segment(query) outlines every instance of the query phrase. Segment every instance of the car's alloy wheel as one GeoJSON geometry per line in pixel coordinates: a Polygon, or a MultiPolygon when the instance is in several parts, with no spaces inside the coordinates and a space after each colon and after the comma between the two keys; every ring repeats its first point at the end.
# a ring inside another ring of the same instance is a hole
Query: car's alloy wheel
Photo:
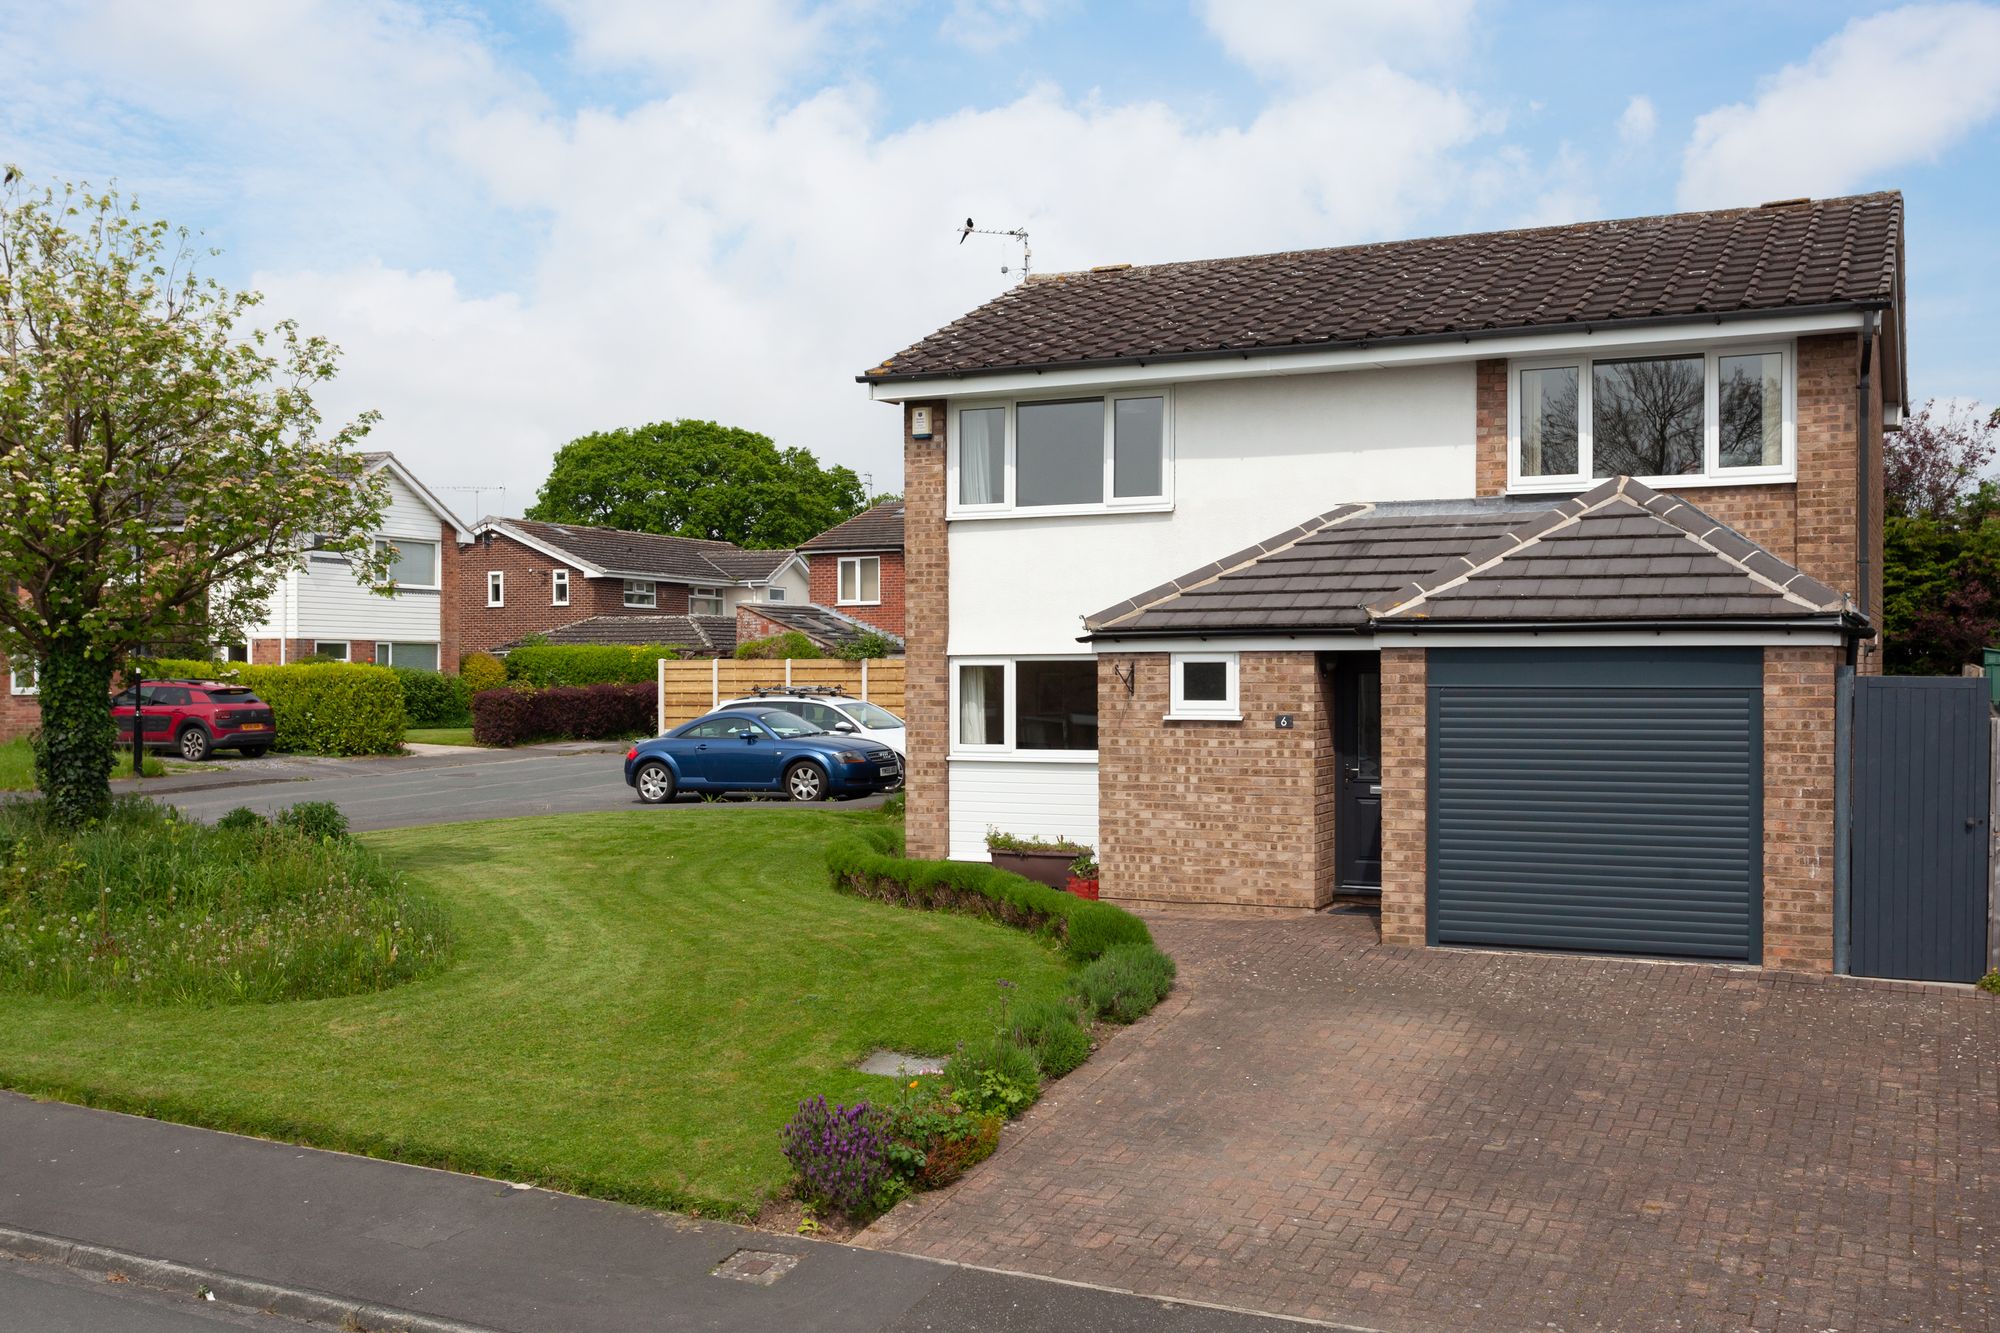
{"type": "Polygon", "coordinates": [[[178,744],[181,756],[186,760],[192,762],[202,762],[209,756],[211,746],[210,737],[201,727],[191,727],[181,733],[178,744]]]}
{"type": "Polygon", "coordinates": [[[635,776],[635,784],[641,800],[647,803],[663,803],[671,799],[675,790],[674,778],[667,766],[658,762],[648,762],[640,767],[635,776]]]}
{"type": "Polygon", "coordinates": [[[826,778],[819,768],[808,763],[794,765],[786,774],[786,788],[793,801],[812,802],[822,800],[826,793],[826,778]]]}

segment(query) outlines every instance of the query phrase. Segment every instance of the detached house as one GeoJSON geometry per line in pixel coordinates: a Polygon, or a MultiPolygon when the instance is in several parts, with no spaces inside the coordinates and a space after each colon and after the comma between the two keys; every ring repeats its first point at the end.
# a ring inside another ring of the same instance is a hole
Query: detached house
{"type": "Polygon", "coordinates": [[[905,437],[910,849],[913,855],[982,858],[986,831],[1072,836],[1099,847],[1104,895],[1125,902],[1267,912],[1310,911],[1345,893],[1379,894],[1384,939],[1726,959],[1819,971],[1832,967],[1836,674],[1880,661],[1882,432],[1899,424],[1904,399],[1903,201],[1881,194],[1714,212],[1036,277],[862,374],[872,398],[902,406],[905,437]]]}
{"type": "Polygon", "coordinates": [[[839,611],[890,635],[902,637],[905,627],[904,560],[904,501],[897,500],[881,503],[807,541],[798,549],[809,565],[811,601],[839,611]]]}

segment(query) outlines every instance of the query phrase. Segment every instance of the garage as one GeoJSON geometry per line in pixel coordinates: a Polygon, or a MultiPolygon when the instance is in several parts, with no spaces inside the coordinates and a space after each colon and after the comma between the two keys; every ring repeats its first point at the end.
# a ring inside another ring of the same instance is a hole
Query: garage
{"type": "Polygon", "coordinates": [[[1428,921],[1432,943],[1759,962],[1762,954],[1762,653],[1756,648],[1588,649],[1526,648],[1431,649],[1428,674],[1428,921]]]}

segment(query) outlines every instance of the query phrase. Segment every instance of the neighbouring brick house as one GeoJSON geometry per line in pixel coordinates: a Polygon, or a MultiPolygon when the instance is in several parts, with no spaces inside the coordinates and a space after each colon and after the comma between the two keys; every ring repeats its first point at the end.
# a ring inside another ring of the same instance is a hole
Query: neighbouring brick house
{"type": "Polygon", "coordinates": [[[487,518],[476,526],[474,544],[461,554],[455,596],[466,651],[504,649],[535,633],[559,643],[674,644],[691,656],[725,656],[734,650],[736,613],[740,605],[804,603],[809,595],[805,561],[792,550],[746,550],[730,543],[514,518],[487,518]]]}
{"type": "Polygon", "coordinates": [[[985,831],[1072,836],[1099,848],[1106,898],[1214,910],[1311,911],[1344,894],[1379,894],[1384,939],[1736,960],[1810,971],[1832,968],[1836,676],[1879,669],[1883,431],[1899,425],[1905,391],[1902,199],[1888,193],[1703,213],[1040,277],[1013,289],[859,377],[904,416],[909,754],[908,845],[914,855],[983,858],[985,831]]]}
{"type": "Polygon", "coordinates": [[[809,562],[810,600],[820,606],[831,607],[897,637],[905,633],[904,501],[897,500],[881,503],[803,543],[798,550],[809,562]]]}

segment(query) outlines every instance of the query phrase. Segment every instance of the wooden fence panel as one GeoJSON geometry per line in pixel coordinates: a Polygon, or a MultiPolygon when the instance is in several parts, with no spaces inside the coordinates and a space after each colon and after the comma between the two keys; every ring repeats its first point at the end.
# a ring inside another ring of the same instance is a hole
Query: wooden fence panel
{"type": "Polygon", "coordinates": [[[709,712],[719,701],[746,695],[755,687],[836,687],[853,698],[864,698],[900,716],[905,703],[905,659],[898,657],[853,662],[835,659],[739,660],[735,659],[663,660],[659,663],[659,730],[663,732],[709,712]]]}

